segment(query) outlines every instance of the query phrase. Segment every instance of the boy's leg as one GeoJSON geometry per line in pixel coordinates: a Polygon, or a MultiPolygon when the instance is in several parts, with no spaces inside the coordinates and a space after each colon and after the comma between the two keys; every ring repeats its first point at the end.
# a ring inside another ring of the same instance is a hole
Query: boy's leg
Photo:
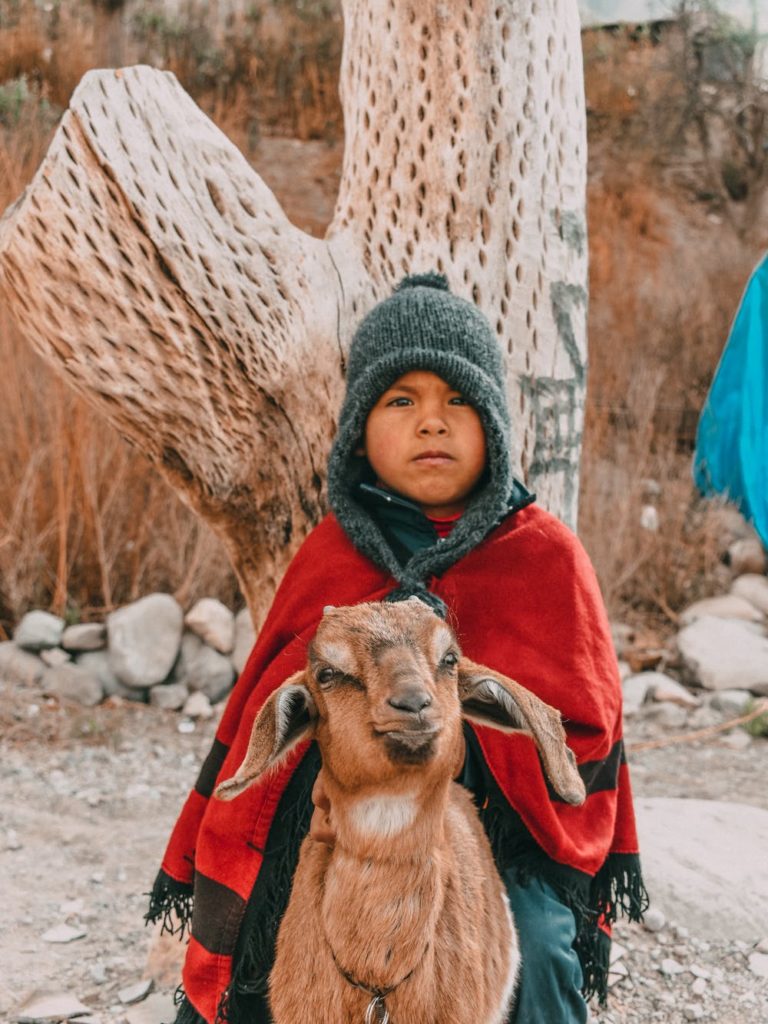
{"type": "Polygon", "coordinates": [[[516,883],[513,871],[506,871],[504,877],[519,938],[522,965],[515,1002],[508,1024],[584,1024],[588,1019],[588,1010],[581,992],[582,972],[573,944],[576,933],[574,914],[558,899],[553,889],[542,880],[532,879],[525,887],[516,883]]]}

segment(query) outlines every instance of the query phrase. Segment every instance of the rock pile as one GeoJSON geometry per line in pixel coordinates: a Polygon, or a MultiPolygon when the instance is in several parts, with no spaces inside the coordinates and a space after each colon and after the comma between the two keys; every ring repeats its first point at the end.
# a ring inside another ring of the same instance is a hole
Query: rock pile
{"type": "Polygon", "coordinates": [[[255,641],[252,624],[247,608],[235,615],[218,600],[208,598],[198,601],[186,614],[170,594],[155,593],[112,612],[103,623],[90,623],[67,626],[63,619],[44,611],[32,611],[22,618],[11,641],[0,644],[0,679],[38,688],[44,696],[69,700],[91,707],[110,697],[147,703],[162,709],[180,711],[189,718],[210,718],[213,705],[226,698],[255,641]]]}
{"type": "MultiPolygon", "coordinates": [[[[768,582],[765,553],[758,543],[744,552],[747,538],[737,542],[741,546],[731,562],[731,567],[749,569],[728,580],[728,592],[693,603],[679,615],[679,631],[664,645],[651,634],[643,634],[622,623],[613,623],[614,642],[619,658],[623,684],[625,718],[644,720],[645,725],[667,730],[707,728],[748,712],[759,698],[768,698],[768,582]]],[[[735,744],[748,744],[751,738],[745,731],[728,737],[735,744]]],[[[757,722],[755,732],[768,731],[768,725],[757,722]]]]}

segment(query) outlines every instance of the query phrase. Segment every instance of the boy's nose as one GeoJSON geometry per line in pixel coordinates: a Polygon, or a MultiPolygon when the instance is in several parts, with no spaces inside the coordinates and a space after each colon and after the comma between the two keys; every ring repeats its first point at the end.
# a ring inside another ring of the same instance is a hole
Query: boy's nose
{"type": "Polygon", "coordinates": [[[423,419],[419,426],[419,435],[426,436],[433,434],[439,435],[448,433],[448,427],[444,420],[438,416],[430,416],[423,419]]]}

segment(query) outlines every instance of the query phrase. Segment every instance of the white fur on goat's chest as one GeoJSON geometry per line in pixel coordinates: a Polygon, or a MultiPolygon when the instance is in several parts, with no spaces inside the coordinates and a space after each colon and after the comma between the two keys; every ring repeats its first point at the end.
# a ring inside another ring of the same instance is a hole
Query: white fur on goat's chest
{"type": "Polygon", "coordinates": [[[355,830],[365,837],[390,838],[399,834],[414,823],[419,808],[414,794],[407,794],[381,795],[358,799],[349,809],[349,819],[355,830]]]}

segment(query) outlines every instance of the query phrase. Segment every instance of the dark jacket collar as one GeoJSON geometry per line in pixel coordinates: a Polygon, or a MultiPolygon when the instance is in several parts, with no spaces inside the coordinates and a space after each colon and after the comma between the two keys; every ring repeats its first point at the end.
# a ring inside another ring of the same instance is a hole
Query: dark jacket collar
{"type": "MultiPolygon", "coordinates": [[[[433,547],[446,543],[438,535],[433,525],[417,504],[402,496],[372,484],[364,482],[358,485],[357,494],[359,502],[376,523],[401,567],[406,568],[412,557],[433,547]]],[[[503,519],[535,501],[535,496],[517,480],[513,480],[513,488],[503,519]]]]}

